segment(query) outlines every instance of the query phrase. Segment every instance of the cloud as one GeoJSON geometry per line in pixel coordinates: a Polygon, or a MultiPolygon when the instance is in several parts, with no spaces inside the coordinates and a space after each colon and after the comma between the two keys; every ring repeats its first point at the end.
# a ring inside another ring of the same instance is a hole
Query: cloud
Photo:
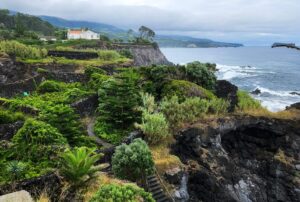
{"type": "Polygon", "coordinates": [[[299,0],[229,0],[224,1],[216,0],[184,0],[108,0],[63,0],[33,0],[29,1],[19,0],[1,0],[2,7],[10,9],[38,15],[42,14],[80,20],[87,20],[106,23],[125,28],[132,28],[136,29],[141,25],[145,25],[150,27],[159,32],[168,33],[178,32],[185,33],[199,33],[196,35],[213,36],[226,39],[237,37],[242,40],[249,38],[249,35],[254,38],[268,38],[266,37],[276,38],[295,37],[300,31],[300,5],[299,0]]]}

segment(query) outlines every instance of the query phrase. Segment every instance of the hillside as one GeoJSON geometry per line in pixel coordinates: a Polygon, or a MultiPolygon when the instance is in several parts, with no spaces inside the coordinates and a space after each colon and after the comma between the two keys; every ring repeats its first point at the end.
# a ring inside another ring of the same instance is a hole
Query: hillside
{"type": "Polygon", "coordinates": [[[32,31],[45,35],[54,35],[55,27],[48,22],[43,20],[38,17],[26,14],[14,12],[10,12],[10,11],[4,9],[0,9],[0,28],[3,29],[7,30],[24,31],[32,31]]]}
{"type": "MultiPolygon", "coordinates": [[[[107,34],[109,37],[122,39],[126,41],[128,39],[127,35],[127,31],[108,24],[94,22],[84,21],[68,20],[61,18],[50,16],[40,16],[43,20],[47,21],[53,25],[58,27],[65,28],[76,28],[85,27],[95,31],[107,34]]],[[[155,40],[159,45],[161,47],[238,47],[243,46],[242,44],[232,43],[217,42],[209,39],[203,39],[190,37],[186,36],[166,35],[157,35],[155,40]]]]}

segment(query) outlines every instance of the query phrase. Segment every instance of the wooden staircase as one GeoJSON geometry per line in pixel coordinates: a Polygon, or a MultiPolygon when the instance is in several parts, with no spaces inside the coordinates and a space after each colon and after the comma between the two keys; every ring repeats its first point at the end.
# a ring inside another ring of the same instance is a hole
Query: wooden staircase
{"type": "Polygon", "coordinates": [[[174,200],[169,197],[165,194],[164,190],[161,185],[161,183],[157,176],[158,175],[149,175],[151,176],[147,176],[146,180],[147,188],[148,192],[152,193],[153,198],[158,202],[173,202],[174,200]]]}

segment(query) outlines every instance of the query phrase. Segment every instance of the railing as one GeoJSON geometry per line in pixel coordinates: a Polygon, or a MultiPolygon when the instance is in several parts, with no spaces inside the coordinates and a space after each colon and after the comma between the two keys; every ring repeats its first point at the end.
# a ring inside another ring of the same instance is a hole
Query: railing
{"type": "Polygon", "coordinates": [[[172,202],[176,202],[175,201],[171,194],[168,190],[166,186],[160,176],[156,168],[154,168],[155,174],[157,176],[160,183],[163,187],[163,189],[167,194],[167,195],[170,199],[172,202]]]}

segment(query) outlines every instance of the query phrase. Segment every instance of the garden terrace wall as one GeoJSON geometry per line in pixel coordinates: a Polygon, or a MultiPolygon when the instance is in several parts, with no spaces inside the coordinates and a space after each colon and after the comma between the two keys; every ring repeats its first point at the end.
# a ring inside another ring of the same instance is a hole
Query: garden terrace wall
{"type": "Polygon", "coordinates": [[[36,90],[38,84],[42,82],[43,76],[41,75],[37,75],[30,78],[20,81],[12,83],[4,84],[0,84],[0,97],[10,97],[14,96],[18,94],[22,94],[24,92],[31,92],[35,90],[36,90]]]}
{"type": "Polygon", "coordinates": [[[84,74],[80,73],[66,72],[44,72],[40,74],[46,79],[59,81],[68,83],[77,82],[83,82],[83,83],[88,81],[88,77],[84,74]]]}
{"type": "Polygon", "coordinates": [[[85,60],[89,59],[93,59],[98,58],[98,54],[95,52],[87,52],[69,51],[57,51],[49,50],[48,52],[48,56],[59,57],[64,57],[70,59],[85,60]]]}
{"type": "Polygon", "coordinates": [[[23,122],[21,121],[16,121],[18,122],[7,124],[0,124],[0,141],[5,140],[9,141],[9,140],[13,139],[12,138],[23,125],[23,122]]]}
{"type": "Polygon", "coordinates": [[[1,185],[0,188],[0,195],[3,195],[11,193],[15,191],[25,190],[29,192],[34,198],[38,198],[41,194],[46,192],[48,197],[53,201],[59,201],[63,186],[61,180],[55,173],[51,173],[51,174],[44,175],[40,177],[30,179],[21,181],[22,182],[17,182],[13,187],[11,184],[1,185]]]}

